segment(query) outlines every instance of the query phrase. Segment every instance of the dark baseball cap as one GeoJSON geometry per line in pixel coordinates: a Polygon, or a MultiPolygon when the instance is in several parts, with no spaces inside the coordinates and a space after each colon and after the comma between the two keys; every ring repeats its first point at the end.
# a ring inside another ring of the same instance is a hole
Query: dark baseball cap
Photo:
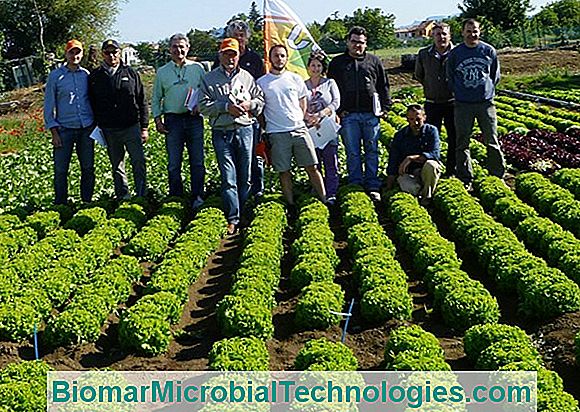
{"type": "Polygon", "coordinates": [[[120,49],[120,45],[119,44],[116,40],[111,39],[107,39],[109,40],[104,41],[102,45],[102,50],[104,50],[109,47],[113,47],[116,49],[120,49]]]}

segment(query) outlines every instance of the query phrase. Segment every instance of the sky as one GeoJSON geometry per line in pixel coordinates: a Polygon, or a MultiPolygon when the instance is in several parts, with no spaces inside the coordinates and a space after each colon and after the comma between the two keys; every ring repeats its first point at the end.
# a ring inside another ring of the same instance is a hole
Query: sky
{"type": "MultiPolygon", "coordinates": [[[[126,42],[155,41],[163,39],[177,32],[187,32],[192,28],[207,30],[213,27],[222,27],[231,16],[243,12],[247,14],[250,8],[251,0],[127,0],[120,2],[120,11],[114,29],[119,40],[126,42]]],[[[316,21],[322,22],[331,14],[338,10],[340,16],[348,15],[358,8],[381,8],[387,13],[393,13],[396,17],[396,26],[406,25],[430,16],[451,15],[459,12],[457,5],[460,0],[364,0],[286,0],[286,2],[305,23],[316,21]]],[[[549,1],[543,0],[530,0],[536,12],[549,1]]],[[[263,0],[257,0],[258,7],[262,12],[263,0]]]]}

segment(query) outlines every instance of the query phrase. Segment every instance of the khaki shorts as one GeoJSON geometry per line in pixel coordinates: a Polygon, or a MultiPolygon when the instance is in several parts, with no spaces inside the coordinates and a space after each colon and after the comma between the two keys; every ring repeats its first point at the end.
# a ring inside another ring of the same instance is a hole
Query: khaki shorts
{"type": "Polygon", "coordinates": [[[291,169],[292,156],[294,156],[298,165],[304,167],[318,164],[315,148],[312,140],[306,128],[303,128],[288,132],[274,133],[269,134],[269,138],[271,145],[271,155],[273,168],[278,172],[285,172],[291,169]]]}

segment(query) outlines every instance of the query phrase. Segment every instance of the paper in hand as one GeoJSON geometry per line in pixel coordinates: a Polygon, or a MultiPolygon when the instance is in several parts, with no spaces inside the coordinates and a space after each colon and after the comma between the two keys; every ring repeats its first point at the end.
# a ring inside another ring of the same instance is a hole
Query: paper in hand
{"type": "Polygon", "coordinates": [[[101,129],[97,126],[91,133],[90,136],[96,143],[104,147],[108,147],[103,133],[101,129]]]}
{"type": "Polygon", "coordinates": [[[338,130],[340,129],[340,125],[331,117],[324,117],[319,124],[319,128],[313,127],[309,128],[309,133],[314,143],[315,147],[322,150],[325,146],[336,138],[338,130]]]}
{"type": "Polygon", "coordinates": [[[197,89],[190,88],[186,97],[184,105],[189,110],[187,111],[192,111],[196,108],[198,104],[200,91],[197,89]]]}

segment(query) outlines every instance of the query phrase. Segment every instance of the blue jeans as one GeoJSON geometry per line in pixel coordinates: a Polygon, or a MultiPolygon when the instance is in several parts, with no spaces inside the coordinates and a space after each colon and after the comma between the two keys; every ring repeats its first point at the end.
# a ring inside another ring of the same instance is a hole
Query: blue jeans
{"type": "Polygon", "coordinates": [[[94,161],[94,140],[89,137],[94,127],[89,127],[76,129],[60,127],[58,131],[63,146],[53,148],[54,176],[55,204],[66,204],[68,196],[68,172],[72,156],[73,148],[75,148],[80,165],[81,173],[80,189],[82,202],[91,202],[95,184],[94,161]]]}
{"type": "Polygon", "coordinates": [[[169,196],[183,196],[183,183],[181,175],[181,170],[183,159],[183,152],[185,146],[189,154],[191,188],[191,195],[194,200],[203,193],[205,172],[204,161],[204,149],[203,134],[204,130],[203,119],[201,116],[193,116],[188,113],[184,114],[165,114],[165,125],[168,131],[166,138],[166,148],[168,155],[169,196]]]}
{"type": "Polygon", "coordinates": [[[341,132],[347,156],[347,160],[348,180],[350,184],[355,184],[363,186],[370,191],[378,191],[382,185],[378,177],[378,141],[380,132],[379,119],[372,113],[351,113],[342,118],[342,125],[341,132]],[[364,146],[364,158],[361,152],[361,141],[364,146]],[[363,171],[363,159],[365,167],[363,171]]]}
{"type": "Polygon", "coordinates": [[[212,130],[212,139],[221,175],[221,194],[225,209],[226,216],[228,223],[238,224],[240,219],[241,212],[250,192],[250,183],[251,165],[253,154],[253,129],[251,125],[233,130],[212,130]]]}

